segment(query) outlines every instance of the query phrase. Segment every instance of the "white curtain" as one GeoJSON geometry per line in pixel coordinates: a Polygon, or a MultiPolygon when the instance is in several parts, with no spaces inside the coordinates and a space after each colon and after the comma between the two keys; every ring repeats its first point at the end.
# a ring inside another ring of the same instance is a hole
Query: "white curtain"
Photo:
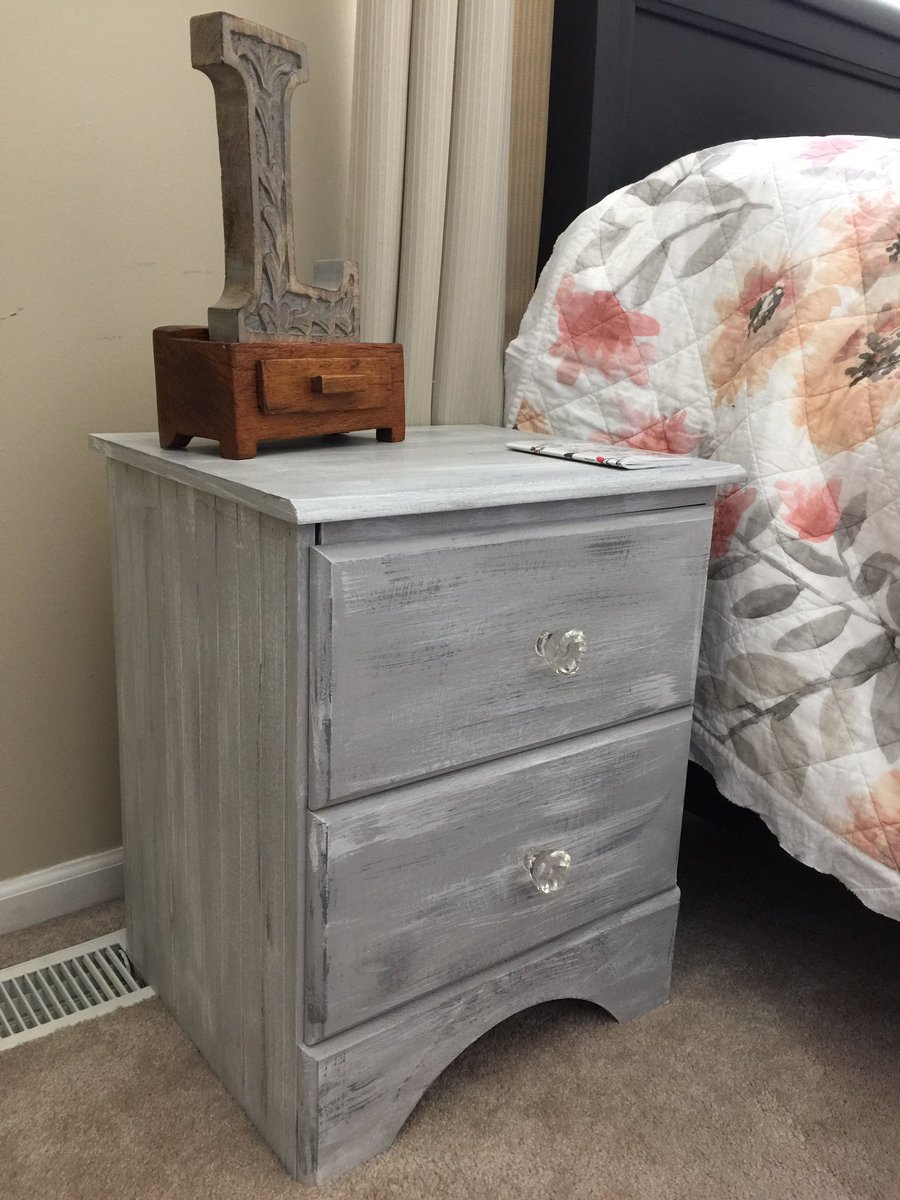
{"type": "Polygon", "coordinates": [[[518,320],[533,288],[542,183],[552,0],[358,0],[351,172],[350,253],[360,262],[362,340],[403,342],[405,355],[407,419],[410,424],[484,422],[498,425],[502,418],[502,354],[509,326],[518,320]]]}

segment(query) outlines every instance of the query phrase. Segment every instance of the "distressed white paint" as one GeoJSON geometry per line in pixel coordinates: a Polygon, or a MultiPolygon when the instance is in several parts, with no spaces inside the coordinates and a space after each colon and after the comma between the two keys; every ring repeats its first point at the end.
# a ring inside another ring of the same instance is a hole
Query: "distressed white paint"
{"type": "Polygon", "coordinates": [[[305,797],[305,689],[305,622],[300,620],[300,603],[305,597],[306,546],[310,532],[125,464],[110,463],[128,938],[133,959],[291,1170],[296,1159],[296,977],[302,966],[297,913],[303,886],[303,859],[296,854],[305,797]]]}
{"type": "Polygon", "coordinates": [[[703,581],[715,485],[741,473],[721,463],[628,474],[511,454],[505,431],[472,427],[418,430],[400,447],[353,436],[226,463],[208,447],[165,453],[150,435],[112,435],[94,439],[110,461],[128,932],[133,958],[292,1173],[321,1183],[386,1147],[434,1076],[469,1042],[517,1009],[555,997],[584,996],[625,1020],[666,999],[677,898],[673,874],[703,581]],[[537,633],[580,622],[590,650],[578,676],[557,677],[533,651],[537,633]],[[559,897],[539,896],[518,860],[545,841],[573,852],[572,883],[559,897]],[[311,724],[315,802],[366,793],[352,802],[308,812],[307,735],[311,724]],[[306,834],[313,852],[309,886],[306,879],[306,834]]]}
{"type": "Polygon", "coordinates": [[[312,1043],[529,949],[674,885],[685,771],[672,768],[686,762],[690,731],[690,709],[681,710],[500,760],[312,815],[308,823],[310,922],[308,933],[306,1039],[312,1043]],[[546,848],[567,850],[573,861],[565,887],[549,896],[538,891],[523,863],[527,854],[546,848]]]}
{"type": "Polygon", "coordinates": [[[711,507],[692,507],[543,526],[536,515],[531,525],[498,533],[458,534],[316,548],[312,555],[310,617],[314,650],[310,795],[314,808],[409,780],[692,702],[710,533],[711,507]],[[588,651],[577,675],[557,676],[534,651],[540,633],[576,628],[585,632],[588,651]]]}
{"type": "Polygon", "coordinates": [[[311,1119],[304,1129],[301,1150],[304,1178],[324,1183],[389,1147],[412,1108],[436,1076],[462,1051],[497,1023],[530,1006],[561,998],[585,999],[604,1008],[619,1021],[628,1021],[665,1002],[668,995],[679,890],[672,889],[641,904],[497,966],[312,1047],[300,1047],[301,1090],[311,1119]]]}
{"type": "Polygon", "coordinates": [[[660,493],[660,505],[668,504],[667,495],[690,487],[713,487],[743,478],[743,469],[726,463],[696,459],[689,468],[631,471],[614,470],[518,453],[505,449],[510,440],[528,440],[508,430],[479,425],[409,428],[404,443],[376,443],[374,432],[305,440],[297,447],[263,446],[254,460],[230,461],[219,457],[217,444],[198,438],[185,450],[162,450],[154,433],[94,435],[92,445],[108,456],[298,525],[434,512],[461,511],[580,498],[595,499],[635,494],[660,493]]]}

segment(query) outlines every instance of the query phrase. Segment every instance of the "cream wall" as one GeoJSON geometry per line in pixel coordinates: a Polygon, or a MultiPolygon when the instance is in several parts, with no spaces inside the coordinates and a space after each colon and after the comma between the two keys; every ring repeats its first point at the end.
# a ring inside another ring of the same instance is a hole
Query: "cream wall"
{"type": "MultiPolygon", "coordinates": [[[[111,610],[103,464],[87,447],[87,432],[155,428],[150,330],[159,324],[202,323],[222,283],[222,233],[213,95],[209,79],[189,67],[188,18],[205,8],[193,0],[9,0],[4,6],[4,64],[0,79],[0,407],[2,413],[0,521],[0,681],[0,880],[115,846],[120,842],[111,610]]],[[[294,178],[298,273],[307,276],[312,259],[344,256],[355,0],[243,0],[236,12],[308,43],[311,79],[294,94],[294,178]]]]}

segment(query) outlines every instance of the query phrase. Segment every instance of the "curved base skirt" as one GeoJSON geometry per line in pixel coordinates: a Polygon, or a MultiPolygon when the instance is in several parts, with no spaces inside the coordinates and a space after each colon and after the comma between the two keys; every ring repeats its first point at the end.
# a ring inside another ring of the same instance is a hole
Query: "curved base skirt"
{"type": "Polygon", "coordinates": [[[491,1028],[519,1011],[550,1000],[572,998],[594,1002],[621,1022],[634,1018],[668,1000],[679,892],[675,889],[465,980],[465,984],[444,989],[312,1047],[299,1046],[299,1104],[297,1177],[309,1183],[326,1183],[388,1148],[424,1092],[459,1054],[491,1028]]]}

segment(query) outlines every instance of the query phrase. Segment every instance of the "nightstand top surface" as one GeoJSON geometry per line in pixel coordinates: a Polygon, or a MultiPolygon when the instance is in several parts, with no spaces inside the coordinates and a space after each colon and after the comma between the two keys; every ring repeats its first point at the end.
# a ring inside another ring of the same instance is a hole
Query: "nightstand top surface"
{"type": "Polygon", "coordinates": [[[692,466],[631,471],[602,468],[507,450],[506,442],[535,440],[526,434],[489,425],[410,427],[403,443],[378,443],[373,433],[349,434],[262,446],[254,459],[236,461],[220,458],[216,443],[197,438],[184,450],[162,450],[155,433],[96,434],[91,437],[92,447],[109,457],[248,506],[297,525],[346,520],[652,492],[663,493],[736,482],[745,477],[742,468],[712,460],[692,459],[692,466]]]}

